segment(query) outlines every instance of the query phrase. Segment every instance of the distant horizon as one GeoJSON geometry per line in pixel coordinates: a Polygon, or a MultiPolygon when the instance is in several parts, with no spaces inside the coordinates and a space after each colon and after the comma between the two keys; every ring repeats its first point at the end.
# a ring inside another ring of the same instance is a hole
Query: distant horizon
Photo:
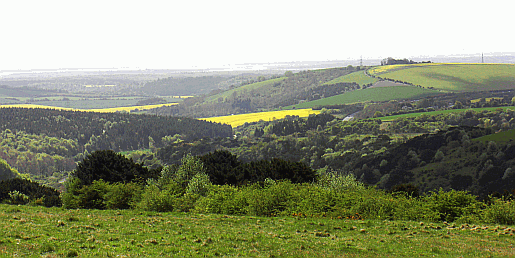
{"type": "MultiPolygon", "coordinates": [[[[169,68],[149,67],[142,68],[136,67],[123,67],[119,68],[115,67],[61,68],[53,68],[6,70],[0,70],[0,78],[12,75],[28,75],[60,73],[77,73],[81,74],[86,73],[113,72],[115,73],[132,72],[153,72],[162,71],[171,72],[175,71],[179,73],[184,72],[226,72],[249,71],[264,71],[269,70],[274,71],[299,70],[319,67],[322,68],[329,68],[327,64],[355,65],[359,65],[361,59],[337,59],[335,60],[321,60],[299,61],[288,61],[261,63],[246,63],[227,65],[224,67],[200,67],[169,68]]],[[[469,61],[463,61],[458,63],[470,62],[471,59],[477,59],[475,63],[481,63],[481,55],[484,55],[486,63],[515,63],[515,52],[487,52],[483,53],[460,54],[450,55],[419,56],[403,57],[397,57],[391,56],[392,58],[401,59],[405,58],[416,61],[429,61],[442,62],[437,60],[464,59],[469,61]],[[497,58],[508,57],[508,61],[496,59],[496,62],[488,62],[493,57],[497,58]]],[[[363,65],[379,65],[379,61],[389,57],[381,58],[371,58],[363,57],[363,65]],[[378,62],[373,64],[370,62],[378,62]]]]}

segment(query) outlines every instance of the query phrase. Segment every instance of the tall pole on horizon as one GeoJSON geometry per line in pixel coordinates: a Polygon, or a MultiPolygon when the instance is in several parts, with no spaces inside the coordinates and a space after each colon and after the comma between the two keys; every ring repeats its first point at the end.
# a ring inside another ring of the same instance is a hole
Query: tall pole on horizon
{"type": "Polygon", "coordinates": [[[362,63],[362,54],[360,57],[360,67],[363,66],[362,63]]]}
{"type": "Polygon", "coordinates": [[[484,63],[484,57],[482,52],[482,63],[484,63]]]}

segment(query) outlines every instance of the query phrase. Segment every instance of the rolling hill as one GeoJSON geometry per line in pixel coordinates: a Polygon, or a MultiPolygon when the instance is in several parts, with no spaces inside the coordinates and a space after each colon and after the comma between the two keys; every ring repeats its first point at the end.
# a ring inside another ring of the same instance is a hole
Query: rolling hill
{"type": "Polygon", "coordinates": [[[515,87],[515,65],[511,64],[455,64],[447,63],[439,64],[432,63],[428,64],[399,65],[383,66],[379,66],[369,70],[369,74],[378,78],[389,80],[407,82],[427,88],[432,88],[452,92],[480,91],[512,89],[515,87]]]}

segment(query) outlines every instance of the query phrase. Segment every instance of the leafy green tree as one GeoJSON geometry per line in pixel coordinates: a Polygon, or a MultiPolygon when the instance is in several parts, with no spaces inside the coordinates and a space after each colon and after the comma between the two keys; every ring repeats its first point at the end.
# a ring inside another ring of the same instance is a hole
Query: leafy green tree
{"type": "Polygon", "coordinates": [[[103,150],[101,151],[95,151],[88,155],[83,161],[79,162],[76,169],[72,172],[71,176],[80,179],[83,185],[91,185],[93,181],[102,179],[107,182],[120,182],[127,183],[136,180],[146,180],[149,178],[155,178],[157,175],[150,173],[148,169],[126,157],[111,150],[103,150]]]}

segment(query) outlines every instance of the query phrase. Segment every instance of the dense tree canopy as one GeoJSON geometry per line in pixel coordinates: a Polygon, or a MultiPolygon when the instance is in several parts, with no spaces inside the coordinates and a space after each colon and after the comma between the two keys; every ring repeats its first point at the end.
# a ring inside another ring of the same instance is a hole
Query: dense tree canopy
{"type": "Polygon", "coordinates": [[[78,167],[73,171],[72,176],[80,179],[82,184],[86,185],[90,185],[93,181],[102,179],[107,182],[121,182],[125,183],[137,180],[145,180],[149,178],[155,178],[157,175],[157,171],[152,170],[150,171],[141,165],[136,163],[122,155],[110,150],[94,151],[76,166],[78,167]]]}
{"type": "Polygon", "coordinates": [[[36,201],[38,198],[41,202],[41,204],[48,207],[53,206],[61,206],[60,193],[56,190],[50,187],[39,185],[41,184],[25,179],[16,178],[7,180],[0,181],[0,202],[1,202],[10,198],[9,194],[15,191],[28,197],[28,201],[36,201]]]}

